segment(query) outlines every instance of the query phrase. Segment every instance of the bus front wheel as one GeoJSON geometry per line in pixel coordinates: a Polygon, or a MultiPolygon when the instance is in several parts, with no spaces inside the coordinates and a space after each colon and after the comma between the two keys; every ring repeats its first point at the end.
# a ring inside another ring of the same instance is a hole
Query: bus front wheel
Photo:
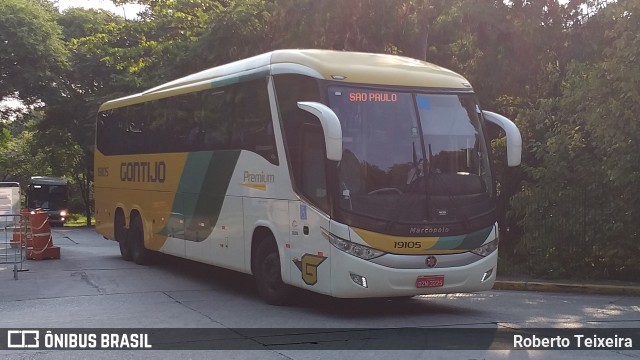
{"type": "Polygon", "coordinates": [[[256,261],[254,271],[258,291],[261,297],[268,303],[272,305],[285,305],[290,303],[292,299],[292,288],[282,281],[279,255],[275,239],[271,236],[262,241],[258,246],[256,253],[256,261]]]}

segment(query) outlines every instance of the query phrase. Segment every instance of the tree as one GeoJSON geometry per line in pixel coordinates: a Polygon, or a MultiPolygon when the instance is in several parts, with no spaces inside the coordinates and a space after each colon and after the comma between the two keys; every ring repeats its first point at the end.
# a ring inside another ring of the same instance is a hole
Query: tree
{"type": "Polygon", "coordinates": [[[0,54],[0,100],[10,96],[18,96],[27,105],[56,95],[59,76],[62,71],[67,65],[67,51],[62,40],[61,30],[55,21],[56,13],[54,8],[47,1],[29,0],[3,0],[0,4],[0,43],[2,47],[0,54]]]}
{"type": "Polygon", "coordinates": [[[541,102],[538,109],[529,113],[523,120],[545,125],[547,131],[530,144],[530,150],[538,161],[526,167],[532,181],[525,184],[525,191],[515,197],[514,208],[524,228],[522,250],[535,259],[531,264],[542,264],[537,270],[548,275],[550,269],[555,276],[577,277],[604,277],[631,278],[640,270],[636,260],[640,253],[636,241],[640,231],[640,214],[633,205],[640,201],[640,194],[629,190],[640,188],[640,145],[637,141],[640,136],[637,114],[640,110],[640,94],[638,90],[640,71],[635,64],[640,52],[640,5],[632,1],[620,1],[603,9],[608,15],[607,45],[602,51],[603,56],[595,58],[593,63],[574,63],[569,66],[560,97],[541,102]],[[549,240],[545,243],[539,242],[540,238],[549,240]]]}
{"type": "Polygon", "coordinates": [[[262,0],[238,0],[226,2],[222,5],[217,6],[215,11],[211,12],[209,17],[205,22],[200,36],[190,45],[185,57],[176,63],[175,75],[179,76],[255,55],[272,50],[271,35],[268,25],[270,14],[266,3],[262,0]]]}
{"type": "Polygon", "coordinates": [[[69,69],[60,73],[60,89],[58,96],[49,100],[46,107],[44,119],[37,126],[41,146],[52,149],[58,149],[57,156],[51,155],[49,161],[56,171],[62,173],[74,183],[79,190],[84,203],[87,226],[91,223],[92,206],[93,158],[95,119],[99,105],[112,98],[118,97],[135,89],[139,82],[129,73],[133,57],[123,56],[136,44],[134,36],[128,36],[134,24],[130,26],[120,17],[106,11],[76,8],[71,8],[59,16],[58,21],[63,30],[65,43],[69,53],[69,69]]]}
{"type": "MultiPolygon", "coordinates": [[[[42,112],[34,112],[29,116],[30,120],[25,121],[26,126],[15,136],[4,133],[7,137],[3,146],[0,146],[0,177],[4,180],[16,181],[25,186],[29,181],[31,176],[38,174],[41,175],[51,175],[51,168],[48,162],[47,153],[39,146],[37,138],[38,133],[34,126],[42,116],[42,112]]],[[[11,124],[15,127],[23,124],[11,124]]]]}
{"type": "Polygon", "coordinates": [[[346,2],[338,0],[319,1],[301,0],[276,0],[271,8],[270,29],[274,48],[294,47],[304,47],[400,54],[423,60],[427,59],[427,50],[431,40],[431,31],[438,20],[459,3],[459,1],[430,0],[357,0],[346,2]]]}

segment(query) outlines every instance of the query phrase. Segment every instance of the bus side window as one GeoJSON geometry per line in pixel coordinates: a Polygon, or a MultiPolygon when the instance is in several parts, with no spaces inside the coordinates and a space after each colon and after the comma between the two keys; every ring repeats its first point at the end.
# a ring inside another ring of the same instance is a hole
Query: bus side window
{"type": "Polygon", "coordinates": [[[147,107],[148,111],[149,124],[148,129],[149,134],[148,143],[149,151],[152,153],[158,153],[167,151],[166,145],[169,139],[167,128],[167,117],[166,109],[163,105],[164,99],[159,100],[155,100],[150,102],[147,107]]]}
{"type": "Polygon", "coordinates": [[[170,120],[172,124],[172,130],[177,140],[177,152],[185,152],[193,150],[192,145],[189,141],[189,135],[195,126],[195,120],[194,111],[197,106],[195,94],[191,93],[191,94],[180,95],[172,98],[172,110],[173,118],[170,120]]]}
{"type": "Polygon", "coordinates": [[[127,119],[125,132],[126,134],[124,139],[125,149],[125,153],[136,153],[141,152],[143,153],[148,152],[146,148],[146,138],[148,135],[145,128],[147,124],[147,113],[145,110],[145,104],[136,104],[127,108],[127,119]]]}
{"type": "Polygon", "coordinates": [[[268,96],[266,79],[259,79],[243,83],[238,85],[232,105],[233,122],[232,141],[235,148],[251,151],[260,155],[273,164],[278,164],[278,158],[275,143],[269,100],[268,96]]]}
{"type": "Polygon", "coordinates": [[[203,93],[202,100],[202,118],[204,129],[203,140],[205,150],[222,150],[228,148],[230,140],[230,112],[228,100],[228,89],[209,91],[203,93]]]}
{"type": "Polygon", "coordinates": [[[326,155],[325,150],[325,145],[322,127],[318,124],[313,125],[309,124],[304,124],[301,131],[302,143],[302,154],[301,165],[302,169],[301,182],[301,189],[303,193],[322,209],[329,209],[329,204],[327,194],[327,188],[325,166],[325,161],[326,155]]]}
{"type": "Polygon", "coordinates": [[[286,74],[274,76],[278,105],[284,131],[284,141],[288,159],[292,173],[293,184],[297,192],[325,211],[329,212],[329,206],[325,193],[327,189],[324,164],[325,154],[324,140],[319,120],[311,114],[297,107],[297,101],[321,101],[318,84],[315,79],[301,75],[286,74]]]}
{"type": "Polygon", "coordinates": [[[126,108],[119,108],[116,109],[104,111],[99,114],[97,125],[97,147],[99,151],[106,155],[126,154],[126,147],[123,140],[126,135],[126,108]],[[118,141],[114,141],[113,139],[119,139],[118,141]]]}
{"type": "Polygon", "coordinates": [[[107,139],[113,138],[117,136],[117,121],[113,115],[113,110],[108,110],[99,113],[97,121],[96,138],[96,146],[98,150],[104,154],[108,155],[112,153],[112,150],[109,142],[107,139]]]}

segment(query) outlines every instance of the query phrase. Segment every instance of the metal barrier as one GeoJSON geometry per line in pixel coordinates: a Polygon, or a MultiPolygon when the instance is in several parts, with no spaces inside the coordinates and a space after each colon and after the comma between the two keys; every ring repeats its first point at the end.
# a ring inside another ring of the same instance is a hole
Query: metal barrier
{"type": "Polygon", "coordinates": [[[22,267],[26,258],[26,251],[28,244],[31,240],[31,232],[28,214],[0,214],[0,264],[13,264],[14,279],[17,280],[19,272],[28,271],[22,267]]]}

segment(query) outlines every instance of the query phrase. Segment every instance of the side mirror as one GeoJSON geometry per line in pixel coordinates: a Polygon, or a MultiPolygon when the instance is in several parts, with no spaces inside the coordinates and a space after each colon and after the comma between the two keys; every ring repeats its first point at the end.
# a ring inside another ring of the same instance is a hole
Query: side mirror
{"type": "Polygon", "coordinates": [[[486,120],[497,125],[505,131],[507,139],[507,163],[509,167],[519,166],[521,163],[522,141],[521,135],[516,125],[509,119],[499,114],[487,111],[482,111],[485,120],[486,120]]]}
{"type": "Polygon", "coordinates": [[[298,102],[297,104],[299,108],[312,114],[319,119],[323,130],[326,148],[326,155],[327,159],[335,161],[340,161],[342,157],[342,131],[339,119],[335,113],[330,108],[323,104],[315,102],[298,102]]]}

